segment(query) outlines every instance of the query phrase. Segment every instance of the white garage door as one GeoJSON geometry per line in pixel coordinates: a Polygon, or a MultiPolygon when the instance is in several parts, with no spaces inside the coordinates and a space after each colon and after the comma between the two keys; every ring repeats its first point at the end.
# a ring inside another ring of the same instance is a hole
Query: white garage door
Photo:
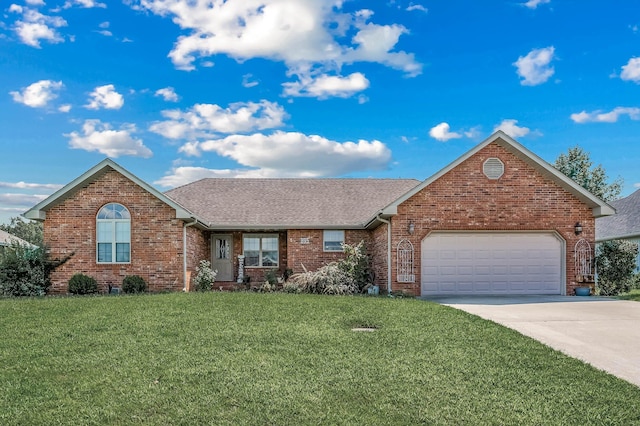
{"type": "Polygon", "coordinates": [[[538,294],[562,294],[563,243],[554,233],[433,233],[425,238],[422,242],[421,271],[421,295],[457,294],[466,295],[538,294]]]}

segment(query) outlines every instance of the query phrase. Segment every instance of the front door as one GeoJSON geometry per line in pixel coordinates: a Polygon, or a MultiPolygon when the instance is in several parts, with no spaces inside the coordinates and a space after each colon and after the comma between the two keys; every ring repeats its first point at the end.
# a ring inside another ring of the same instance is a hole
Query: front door
{"type": "Polygon", "coordinates": [[[217,281],[226,282],[233,281],[233,261],[232,256],[233,250],[232,246],[233,240],[231,235],[212,235],[212,250],[213,254],[212,269],[218,271],[216,278],[217,281]]]}

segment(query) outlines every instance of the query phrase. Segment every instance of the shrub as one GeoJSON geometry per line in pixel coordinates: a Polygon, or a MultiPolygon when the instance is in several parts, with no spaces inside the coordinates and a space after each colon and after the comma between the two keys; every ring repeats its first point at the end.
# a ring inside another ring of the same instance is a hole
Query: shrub
{"type": "Polygon", "coordinates": [[[83,295],[97,293],[98,289],[97,282],[94,278],[84,274],[80,273],[75,273],[69,281],[68,289],[69,293],[79,295],[83,295]]]}
{"type": "Polygon", "coordinates": [[[300,293],[302,290],[299,285],[293,282],[285,282],[282,287],[282,291],[286,293],[300,293]]]}
{"type": "Polygon", "coordinates": [[[194,282],[194,286],[196,291],[207,291],[211,290],[214,282],[217,275],[217,270],[212,270],[210,261],[205,260],[201,260],[198,267],[196,268],[197,272],[194,282]]]}
{"type": "Polygon", "coordinates": [[[132,275],[130,276],[126,276],[123,280],[122,289],[124,293],[144,293],[147,289],[147,284],[143,278],[137,275],[132,275]]]}
{"type": "Polygon", "coordinates": [[[51,260],[46,248],[32,248],[15,243],[10,246],[3,249],[0,253],[0,295],[17,297],[22,296],[40,296],[45,295],[51,285],[50,275],[53,270],[70,259],[73,253],[61,260],[51,260]]]}
{"type": "Polygon", "coordinates": [[[634,272],[636,265],[636,259],[638,252],[638,248],[637,244],[622,240],[612,240],[598,244],[596,251],[597,288],[600,295],[611,296],[627,292],[634,286],[635,282],[634,272]]]}
{"type": "Polygon", "coordinates": [[[365,287],[373,282],[373,274],[370,267],[369,259],[364,250],[364,242],[360,242],[358,245],[354,246],[343,244],[343,249],[346,255],[345,259],[331,263],[320,268],[316,271],[292,275],[289,281],[299,287],[302,292],[320,294],[346,295],[351,294],[361,293],[365,287]]]}

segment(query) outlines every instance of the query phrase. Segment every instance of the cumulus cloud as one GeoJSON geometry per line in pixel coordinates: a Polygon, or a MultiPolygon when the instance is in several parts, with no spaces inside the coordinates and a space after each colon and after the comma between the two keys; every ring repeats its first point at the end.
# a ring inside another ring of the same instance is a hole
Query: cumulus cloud
{"type": "Polygon", "coordinates": [[[284,172],[288,176],[314,177],[327,176],[337,176],[356,171],[371,170],[380,170],[387,167],[391,159],[391,151],[380,141],[337,142],[315,135],[307,135],[297,132],[287,132],[277,131],[269,135],[258,133],[250,135],[234,135],[219,139],[188,143],[181,148],[181,152],[190,155],[212,152],[223,157],[232,159],[248,169],[254,169],[251,173],[257,173],[261,176],[282,176],[284,172]]]}
{"type": "Polygon", "coordinates": [[[176,110],[168,110],[162,111],[162,115],[169,120],[154,123],[150,126],[149,130],[171,139],[181,139],[199,137],[209,137],[213,134],[222,134],[243,133],[281,127],[287,117],[283,107],[276,103],[262,100],[260,102],[234,103],[225,108],[212,104],[197,104],[186,111],[176,110]]]}
{"type": "Polygon", "coordinates": [[[418,4],[410,3],[410,5],[405,9],[408,11],[419,11],[427,13],[428,11],[428,9],[424,6],[420,4],[418,4]]]}
{"type": "Polygon", "coordinates": [[[636,83],[640,84],[640,57],[635,57],[630,59],[626,65],[622,66],[622,72],[620,76],[621,79],[627,81],[632,81],[636,83]]]}
{"type": "Polygon", "coordinates": [[[94,0],[67,0],[63,6],[64,9],[67,9],[76,6],[83,8],[105,8],[107,7],[105,3],[101,3],[94,0]]]}
{"type": "Polygon", "coordinates": [[[95,90],[89,94],[89,103],[84,106],[88,109],[92,109],[96,110],[101,108],[110,109],[119,109],[123,106],[124,102],[123,96],[115,90],[114,84],[112,84],[96,87],[95,90]]]}
{"type": "Polygon", "coordinates": [[[48,184],[32,183],[22,182],[24,181],[16,182],[6,182],[0,181],[0,188],[16,189],[39,190],[43,190],[54,191],[60,189],[64,185],[54,184],[48,184]]]}
{"type": "Polygon", "coordinates": [[[447,141],[451,139],[461,138],[462,134],[455,132],[450,132],[450,126],[447,122],[443,122],[430,129],[429,134],[431,137],[439,141],[447,141]]]}
{"type": "Polygon", "coordinates": [[[57,91],[59,91],[63,86],[62,81],[41,80],[40,81],[33,83],[20,91],[14,91],[8,92],[11,94],[14,101],[33,108],[38,108],[47,106],[48,102],[58,97],[57,91]]]}
{"type": "Polygon", "coordinates": [[[74,132],[63,135],[69,138],[69,146],[74,149],[82,149],[91,152],[96,151],[109,157],[116,158],[123,156],[132,156],[148,158],[152,156],[151,150],[144,145],[142,140],[134,138],[132,135],[136,130],[135,125],[126,125],[119,130],[113,130],[108,123],[103,123],[99,120],[85,120],[82,129],[82,133],[74,132]]]}
{"type": "Polygon", "coordinates": [[[233,0],[210,2],[196,2],[185,0],[140,0],[132,5],[170,19],[188,33],[178,38],[169,56],[177,68],[191,71],[197,58],[223,54],[241,61],[253,58],[262,58],[283,62],[293,71],[301,65],[311,64],[321,68],[322,73],[340,68],[341,64],[357,62],[375,62],[403,71],[410,76],[421,74],[421,65],[415,59],[413,54],[395,49],[401,35],[409,33],[406,28],[399,24],[380,25],[368,21],[373,14],[369,9],[348,13],[342,11],[343,0],[233,0]]]}
{"type": "MultiPolygon", "coordinates": [[[[0,193],[0,204],[6,205],[21,206],[31,206],[36,204],[44,199],[49,195],[32,194],[10,193],[0,193]]],[[[7,210],[13,211],[13,209],[9,209],[7,210]]],[[[23,207],[21,210],[24,211],[23,207]]]]}
{"type": "Polygon", "coordinates": [[[505,133],[513,138],[523,137],[531,133],[531,131],[528,127],[517,126],[518,120],[512,119],[506,119],[494,127],[494,132],[500,130],[501,130],[505,133]]]}
{"type": "Polygon", "coordinates": [[[296,97],[316,97],[320,99],[325,99],[331,97],[339,97],[346,98],[366,89],[369,87],[369,81],[362,73],[356,72],[346,77],[336,76],[330,76],[325,74],[315,77],[300,75],[300,80],[296,82],[283,83],[284,91],[284,95],[296,97]]]}
{"type": "Polygon", "coordinates": [[[65,113],[68,113],[72,108],[73,107],[69,104],[63,104],[58,107],[58,111],[65,113]]]}
{"type": "Polygon", "coordinates": [[[571,114],[570,118],[575,122],[581,124],[592,122],[612,123],[617,122],[620,117],[626,115],[632,120],[640,120],[640,108],[634,107],[617,107],[608,112],[603,112],[602,110],[598,110],[590,112],[583,111],[579,113],[571,114]]]}
{"type": "Polygon", "coordinates": [[[170,102],[178,102],[179,98],[179,97],[176,93],[174,88],[172,87],[168,87],[157,90],[155,93],[155,96],[161,96],[165,101],[170,102]]]}
{"type": "Polygon", "coordinates": [[[530,9],[536,9],[539,5],[544,4],[548,4],[552,1],[550,0],[529,0],[526,2],[521,4],[524,6],[530,9]]]}
{"type": "Polygon", "coordinates": [[[65,40],[56,29],[67,25],[67,23],[62,17],[45,15],[33,8],[11,5],[9,9],[10,12],[22,14],[21,18],[15,21],[14,30],[18,37],[23,43],[36,48],[41,48],[40,41],[46,41],[50,43],[60,43],[65,40]]]}
{"type": "Polygon", "coordinates": [[[258,85],[260,83],[252,79],[253,75],[249,73],[244,75],[243,74],[242,85],[242,86],[246,88],[250,88],[258,85]]]}
{"type": "Polygon", "coordinates": [[[529,86],[533,86],[541,84],[545,82],[554,74],[555,70],[550,64],[554,57],[555,48],[552,46],[540,49],[534,49],[525,56],[520,56],[517,61],[513,64],[517,69],[517,74],[522,78],[521,85],[529,86]]]}

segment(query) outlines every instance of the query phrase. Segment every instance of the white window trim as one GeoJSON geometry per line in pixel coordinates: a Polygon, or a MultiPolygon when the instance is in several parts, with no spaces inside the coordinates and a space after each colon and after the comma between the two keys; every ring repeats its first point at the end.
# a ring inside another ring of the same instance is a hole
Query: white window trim
{"type": "Polygon", "coordinates": [[[275,269],[279,268],[280,254],[280,235],[277,233],[272,234],[268,233],[262,234],[255,234],[247,233],[242,235],[242,240],[243,256],[244,254],[246,259],[244,243],[245,238],[260,238],[259,253],[259,265],[255,266],[250,266],[245,263],[244,267],[248,269],[275,269]],[[277,258],[276,265],[270,266],[262,266],[262,238],[277,238],[277,258]]]}
{"type": "Polygon", "coordinates": [[[131,250],[131,219],[98,219],[97,216],[106,205],[113,204],[118,204],[124,207],[131,217],[129,209],[121,203],[107,203],[101,207],[96,215],[96,242],[95,246],[96,250],[96,263],[105,265],[120,264],[120,265],[131,264],[132,251],[131,250]],[[98,260],[99,254],[99,245],[101,242],[98,237],[98,223],[113,223],[112,232],[112,236],[109,242],[112,246],[111,248],[112,254],[112,261],[108,262],[98,260]],[[128,243],[129,247],[129,261],[125,262],[118,262],[117,259],[116,223],[129,223],[129,239],[128,243]]]}
{"type": "Polygon", "coordinates": [[[342,252],[343,250],[342,246],[345,242],[345,231],[343,230],[323,230],[323,252],[342,252]],[[327,249],[326,247],[326,243],[329,242],[336,242],[339,240],[327,240],[327,232],[341,232],[342,234],[342,239],[338,242],[342,243],[339,249],[327,249]]]}

